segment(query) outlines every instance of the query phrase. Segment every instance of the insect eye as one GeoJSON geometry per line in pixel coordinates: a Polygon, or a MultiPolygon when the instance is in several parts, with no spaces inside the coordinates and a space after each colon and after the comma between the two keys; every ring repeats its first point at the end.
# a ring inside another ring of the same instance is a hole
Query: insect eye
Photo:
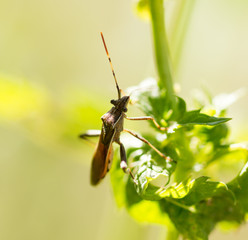
{"type": "Polygon", "coordinates": [[[123,112],[127,112],[128,110],[129,109],[125,108],[124,107],[123,112]]]}
{"type": "Polygon", "coordinates": [[[112,99],[110,102],[111,104],[116,105],[117,103],[117,101],[112,99]]]}

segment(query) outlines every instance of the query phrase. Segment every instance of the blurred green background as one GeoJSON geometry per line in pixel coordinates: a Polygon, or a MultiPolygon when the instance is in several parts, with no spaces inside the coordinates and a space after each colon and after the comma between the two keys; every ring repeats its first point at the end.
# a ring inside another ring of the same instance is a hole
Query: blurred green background
{"type": "MultiPolygon", "coordinates": [[[[117,96],[112,74],[101,41],[99,31],[104,33],[120,86],[124,89],[139,82],[145,78],[156,75],[153,58],[151,33],[149,24],[137,18],[134,13],[133,1],[109,0],[104,1],[66,0],[61,1],[39,0],[0,0],[0,143],[1,147],[0,170],[0,239],[9,240],[38,240],[125,239],[163,239],[166,231],[163,227],[138,224],[124,211],[116,208],[108,176],[96,189],[89,185],[89,173],[91,158],[94,150],[91,146],[77,138],[78,133],[91,129],[99,129],[101,125],[100,117],[110,108],[109,100],[117,96]]],[[[215,95],[224,92],[228,93],[247,86],[248,69],[247,65],[248,53],[248,0],[191,0],[191,9],[179,10],[183,0],[167,0],[166,5],[166,15],[171,53],[174,60],[176,81],[182,86],[180,95],[189,100],[192,89],[201,88],[206,89],[215,95]]],[[[248,127],[246,123],[248,116],[246,95],[231,107],[228,116],[232,117],[232,138],[238,141],[247,140],[248,127]]],[[[238,230],[224,233],[217,230],[211,234],[210,239],[244,239],[248,232],[245,225],[238,230]]],[[[136,123],[127,123],[128,127],[138,131],[142,128],[136,123]]],[[[137,115],[136,107],[130,107],[129,116],[137,115]]]]}

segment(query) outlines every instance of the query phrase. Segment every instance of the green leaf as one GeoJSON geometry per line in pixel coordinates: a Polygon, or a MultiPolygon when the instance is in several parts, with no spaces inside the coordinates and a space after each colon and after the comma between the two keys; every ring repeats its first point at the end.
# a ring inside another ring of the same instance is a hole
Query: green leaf
{"type": "Polygon", "coordinates": [[[118,207],[120,208],[126,206],[126,194],[125,189],[128,181],[127,174],[124,174],[124,173],[120,167],[119,162],[120,164],[119,158],[118,160],[117,154],[114,154],[114,158],[110,172],[111,181],[113,189],[114,196],[118,207]]]}
{"type": "Polygon", "coordinates": [[[128,208],[127,209],[130,215],[136,220],[140,222],[146,223],[159,224],[167,225],[170,223],[170,219],[168,217],[167,213],[161,211],[160,204],[159,206],[159,201],[151,201],[143,200],[128,206],[128,208]]]}
{"type": "Polygon", "coordinates": [[[236,203],[236,200],[232,192],[224,183],[208,181],[208,177],[203,176],[192,181],[188,180],[175,187],[168,188],[163,195],[164,199],[160,201],[161,207],[163,211],[167,212],[170,218],[180,233],[184,235],[185,238],[190,239],[208,239],[209,234],[217,222],[222,221],[230,221],[240,223],[244,220],[244,215],[240,208],[236,203]]]}
{"type": "Polygon", "coordinates": [[[201,130],[200,134],[204,134],[206,136],[206,140],[207,142],[211,142],[216,146],[220,146],[222,142],[222,140],[225,140],[229,132],[229,130],[226,124],[220,124],[210,128],[206,127],[207,128],[202,128],[202,132],[201,130]]]}
{"type": "Polygon", "coordinates": [[[173,198],[177,199],[185,197],[189,192],[193,185],[189,177],[188,179],[182,182],[177,185],[175,184],[171,186],[164,191],[160,193],[160,197],[163,198],[173,198]]]}
{"type": "MultiPolygon", "coordinates": [[[[161,125],[163,125],[167,126],[167,123],[165,121],[169,119],[173,113],[171,109],[171,103],[168,99],[166,95],[166,91],[161,89],[157,86],[157,84],[156,80],[152,79],[146,79],[137,86],[136,87],[132,87],[128,89],[133,100],[136,101],[138,106],[146,115],[154,117],[157,122],[161,125]]],[[[157,128],[151,122],[151,126],[154,127],[157,131],[157,128]]],[[[182,103],[182,100],[178,102],[182,103]]]]}
{"type": "Polygon", "coordinates": [[[151,92],[143,92],[139,97],[139,105],[142,111],[149,116],[151,116],[155,118],[157,122],[159,122],[161,125],[161,120],[164,120],[168,118],[170,114],[170,112],[168,115],[169,108],[167,99],[164,91],[162,92],[159,93],[159,94],[155,92],[151,94],[151,92]]]}
{"type": "Polygon", "coordinates": [[[196,213],[192,212],[172,203],[165,200],[161,200],[163,201],[160,201],[161,209],[166,212],[167,212],[171,220],[174,224],[177,230],[183,235],[185,239],[196,240],[207,240],[209,234],[214,227],[215,223],[210,220],[212,219],[205,218],[204,214],[196,213]]]}
{"type": "Polygon", "coordinates": [[[141,155],[137,156],[135,163],[136,167],[134,169],[134,175],[138,185],[135,185],[137,193],[144,199],[149,200],[159,200],[160,198],[159,194],[169,182],[171,174],[174,171],[176,163],[172,162],[165,161],[165,159],[161,157],[156,153],[150,151],[146,151],[146,153],[141,153],[141,155]]]}
{"type": "Polygon", "coordinates": [[[178,121],[179,124],[184,126],[187,125],[207,125],[211,126],[223,123],[228,121],[232,119],[230,118],[221,118],[205,115],[207,114],[200,113],[200,110],[195,110],[193,111],[189,111],[185,113],[182,119],[178,121]]]}
{"type": "Polygon", "coordinates": [[[227,196],[229,193],[229,197],[234,199],[234,197],[231,191],[229,191],[225,183],[221,182],[218,182],[208,181],[209,177],[203,176],[193,180],[190,184],[190,189],[188,194],[183,198],[179,200],[178,201],[183,204],[188,205],[193,205],[201,201],[209,198],[215,196],[215,195],[225,193],[227,196]]]}
{"type": "Polygon", "coordinates": [[[219,182],[208,181],[209,177],[203,176],[198,178],[191,181],[187,180],[174,187],[172,186],[165,191],[165,192],[159,195],[162,197],[168,197],[178,199],[178,203],[184,204],[187,205],[193,205],[203,200],[211,197],[222,192],[229,192],[231,198],[232,197],[233,197],[232,193],[228,189],[225,183],[219,182]]]}
{"type": "MultiPolygon", "coordinates": [[[[207,115],[199,112],[201,110],[186,111],[187,107],[185,102],[182,98],[178,97],[176,99],[176,105],[174,113],[171,109],[171,103],[168,99],[166,95],[166,91],[162,90],[158,87],[153,79],[144,80],[139,86],[131,88],[137,90],[142,87],[143,89],[135,93],[138,100],[138,105],[144,113],[155,118],[158,123],[162,125],[168,125],[168,121],[177,121],[181,125],[185,126],[200,125],[205,125],[212,126],[226,122],[230,120],[231,118],[216,117],[207,115]]],[[[151,125],[155,128],[154,124],[151,125]]]]}
{"type": "Polygon", "coordinates": [[[246,213],[248,212],[248,164],[247,162],[237,177],[232,181],[228,184],[228,186],[233,192],[237,200],[237,204],[239,204],[243,211],[246,213]]]}
{"type": "Polygon", "coordinates": [[[185,101],[181,98],[177,96],[176,101],[176,106],[175,111],[172,116],[171,120],[173,120],[177,121],[181,119],[184,115],[186,111],[186,105],[185,101]]]}
{"type": "MultiPolygon", "coordinates": [[[[159,204],[159,202],[155,201],[146,201],[137,193],[136,189],[135,184],[128,174],[123,173],[123,172],[119,165],[119,160],[115,158],[118,158],[116,153],[111,170],[111,181],[116,202],[117,202],[118,207],[126,207],[130,215],[135,219],[140,222],[150,223],[167,224],[169,220],[167,214],[161,211],[159,204]]],[[[127,150],[127,155],[130,159],[130,155],[134,155],[134,159],[139,158],[139,155],[135,156],[135,151],[137,151],[137,148],[131,148],[127,150]]]]}

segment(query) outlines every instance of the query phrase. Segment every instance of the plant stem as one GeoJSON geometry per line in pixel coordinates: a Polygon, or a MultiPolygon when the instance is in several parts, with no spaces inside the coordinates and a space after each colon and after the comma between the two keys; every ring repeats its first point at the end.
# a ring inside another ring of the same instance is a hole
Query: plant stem
{"type": "Polygon", "coordinates": [[[171,61],[169,51],[168,43],[165,28],[164,15],[164,11],[163,0],[149,0],[149,4],[151,16],[151,22],[153,31],[154,47],[156,62],[157,71],[159,76],[159,83],[161,88],[166,89],[168,99],[171,103],[172,110],[175,106],[175,99],[173,86],[172,73],[171,61]]]}
{"type": "Polygon", "coordinates": [[[172,22],[170,22],[169,30],[170,34],[170,43],[171,43],[170,47],[172,55],[173,69],[174,73],[177,74],[178,68],[182,53],[183,45],[185,41],[185,37],[191,20],[192,14],[193,11],[196,3],[196,0],[180,0],[176,2],[177,5],[176,10],[173,15],[174,15],[172,22]]]}

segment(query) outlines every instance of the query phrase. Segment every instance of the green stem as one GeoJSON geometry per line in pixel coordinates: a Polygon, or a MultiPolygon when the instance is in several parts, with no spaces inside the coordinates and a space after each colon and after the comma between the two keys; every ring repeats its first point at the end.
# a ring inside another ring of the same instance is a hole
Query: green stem
{"type": "Polygon", "coordinates": [[[165,28],[164,15],[164,11],[163,0],[149,0],[149,4],[151,16],[152,29],[153,29],[154,48],[156,61],[156,64],[159,77],[159,81],[161,88],[166,89],[168,98],[171,103],[172,110],[175,108],[175,99],[173,85],[172,72],[171,61],[170,57],[168,43],[165,28]]]}
{"type": "Polygon", "coordinates": [[[180,0],[176,2],[177,6],[176,10],[173,15],[174,15],[174,21],[170,22],[169,31],[170,29],[170,43],[171,43],[170,47],[172,55],[173,69],[175,74],[177,73],[180,60],[181,60],[182,51],[184,42],[185,42],[185,38],[191,19],[192,13],[194,9],[196,1],[196,0],[180,0]]]}

